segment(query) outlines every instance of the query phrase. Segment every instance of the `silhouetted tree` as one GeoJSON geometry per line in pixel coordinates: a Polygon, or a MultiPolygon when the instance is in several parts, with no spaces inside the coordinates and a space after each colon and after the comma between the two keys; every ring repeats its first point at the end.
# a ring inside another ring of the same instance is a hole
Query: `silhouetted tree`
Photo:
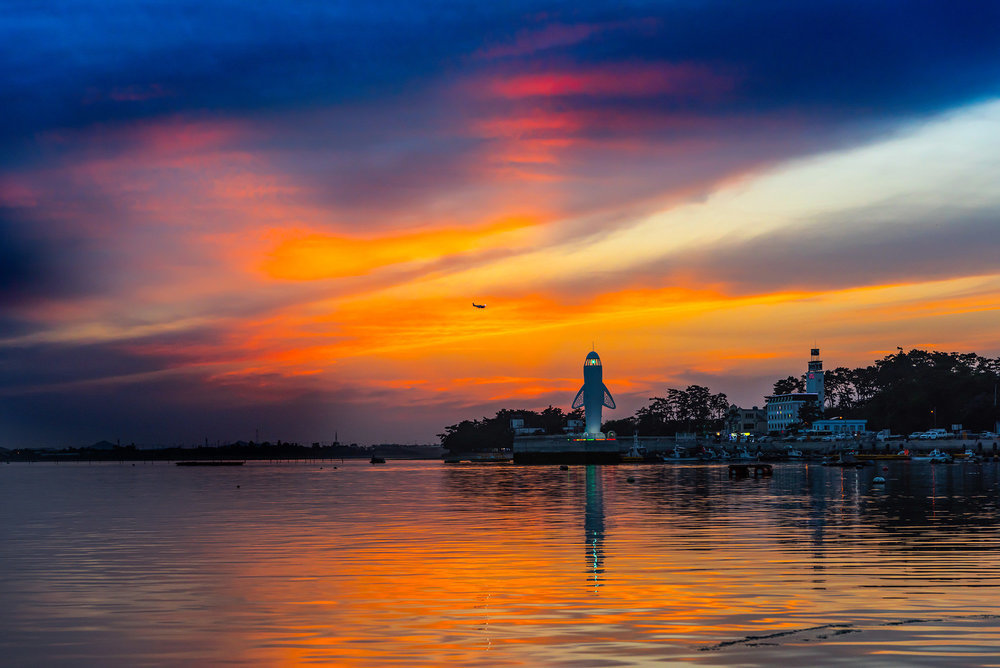
{"type": "Polygon", "coordinates": [[[789,376],[784,379],[779,380],[774,383],[773,390],[773,394],[777,395],[801,392],[805,392],[805,381],[799,377],[789,376]]]}

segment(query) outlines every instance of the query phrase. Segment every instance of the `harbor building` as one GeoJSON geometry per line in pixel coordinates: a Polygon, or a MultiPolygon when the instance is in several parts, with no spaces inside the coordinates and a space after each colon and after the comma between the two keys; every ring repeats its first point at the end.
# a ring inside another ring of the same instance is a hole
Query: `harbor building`
{"type": "Polygon", "coordinates": [[[866,427],[867,423],[867,419],[846,419],[839,417],[831,419],[817,420],[813,422],[812,431],[818,433],[825,435],[831,434],[841,436],[852,436],[856,434],[863,435],[867,433],[866,427]]]}
{"type": "Polygon", "coordinates": [[[727,430],[731,436],[752,436],[765,434],[768,430],[768,425],[766,411],[755,406],[751,408],[742,408],[735,405],[730,406],[727,416],[726,425],[727,430]]]}
{"type": "Polygon", "coordinates": [[[822,409],[825,399],[824,371],[819,348],[812,348],[805,376],[805,382],[806,392],[799,392],[776,395],[770,395],[766,397],[766,416],[768,432],[784,433],[788,426],[800,420],[800,410],[803,405],[812,404],[822,409]]]}
{"type": "Polygon", "coordinates": [[[808,404],[816,405],[818,401],[818,395],[814,393],[790,393],[778,395],[770,395],[766,397],[767,428],[769,432],[777,432],[782,433],[786,431],[788,426],[799,421],[800,410],[803,405],[808,404]]]}

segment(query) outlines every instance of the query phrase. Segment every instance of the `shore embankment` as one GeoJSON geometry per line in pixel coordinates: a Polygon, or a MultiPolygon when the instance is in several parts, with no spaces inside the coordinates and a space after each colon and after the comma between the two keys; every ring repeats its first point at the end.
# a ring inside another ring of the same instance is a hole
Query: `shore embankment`
{"type": "Polygon", "coordinates": [[[769,442],[749,445],[765,451],[786,451],[790,449],[796,449],[806,453],[829,453],[847,450],[855,450],[859,452],[896,453],[903,451],[924,453],[936,449],[953,455],[969,450],[984,454],[996,454],[1000,443],[999,439],[967,439],[906,440],[880,441],[863,439],[844,439],[835,441],[769,442]]]}

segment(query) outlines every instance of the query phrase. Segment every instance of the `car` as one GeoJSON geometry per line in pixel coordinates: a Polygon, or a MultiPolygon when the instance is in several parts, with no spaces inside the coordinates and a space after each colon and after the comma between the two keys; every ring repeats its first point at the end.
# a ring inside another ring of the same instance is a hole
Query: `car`
{"type": "Polygon", "coordinates": [[[909,434],[907,438],[912,439],[920,439],[924,437],[925,432],[914,432],[910,434],[909,434]]]}
{"type": "Polygon", "coordinates": [[[935,428],[925,432],[925,437],[931,440],[951,438],[951,434],[947,430],[939,428],[935,428]]]}
{"type": "Polygon", "coordinates": [[[993,438],[997,438],[997,434],[993,432],[988,431],[984,431],[979,434],[979,438],[984,438],[988,439],[993,438]]]}
{"type": "Polygon", "coordinates": [[[823,436],[821,440],[825,442],[829,442],[836,441],[837,437],[836,436],[831,434],[832,435],[827,435],[823,436]]]}

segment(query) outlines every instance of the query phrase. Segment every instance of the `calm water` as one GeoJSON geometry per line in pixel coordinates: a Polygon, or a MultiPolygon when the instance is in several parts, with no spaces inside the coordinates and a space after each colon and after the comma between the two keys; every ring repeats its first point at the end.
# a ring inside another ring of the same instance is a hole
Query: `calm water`
{"type": "Polygon", "coordinates": [[[776,464],[774,478],[729,481],[723,466],[526,467],[391,461],[382,467],[365,463],[248,465],[231,469],[188,469],[162,464],[0,464],[0,663],[19,665],[293,664],[307,662],[380,665],[787,665],[1000,665],[1000,513],[998,509],[998,465],[891,463],[883,489],[871,485],[875,469],[845,470],[802,464],[776,464]]]}

